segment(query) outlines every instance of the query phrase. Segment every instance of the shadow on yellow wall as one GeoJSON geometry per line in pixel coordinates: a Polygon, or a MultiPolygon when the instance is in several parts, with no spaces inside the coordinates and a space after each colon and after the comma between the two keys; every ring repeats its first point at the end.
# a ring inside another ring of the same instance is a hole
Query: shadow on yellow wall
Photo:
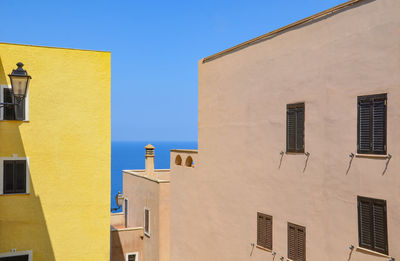
{"type": "MultiPolygon", "coordinates": [[[[30,177],[30,194],[8,195],[0,195],[0,239],[2,239],[0,246],[0,253],[9,252],[13,249],[19,251],[32,250],[34,260],[52,261],[56,260],[54,254],[44,212],[40,198],[35,192],[35,187],[34,178],[30,177]]],[[[18,157],[26,157],[26,155],[20,131],[20,125],[25,123],[18,121],[0,121],[0,157],[12,157],[12,153],[18,153],[18,157]],[[11,141],[7,139],[11,134],[13,138],[11,141]]],[[[8,77],[4,69],[3,64],[0,57],[0,85],[6,85],[8,77]]]]}

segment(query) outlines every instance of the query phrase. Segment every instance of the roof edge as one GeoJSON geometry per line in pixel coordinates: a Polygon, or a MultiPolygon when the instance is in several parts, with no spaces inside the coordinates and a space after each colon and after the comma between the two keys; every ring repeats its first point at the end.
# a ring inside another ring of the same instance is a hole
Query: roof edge
{"type": "Polygon", "coordinates": [[[206,63],[225,55],[235,51],[235,50],[243,48],[270,37],[280,33],[297,26],[307,23],[311,21],[325,16],[343,9],[360,2],[367,1],[365,0],[352,0],[336,6],[323,11],[290,24],[272,31],[270,32],[249,40],[214,54],[207,57],[203,58],[202,63],[206,63]]]}
{"type": "Polygon", "coordinates": [[[0,42],[0,44],[13,45],[19,46],[36,47],[42,48],[57,49],[71,50],[80,51],[96,52],[107,53],[111,53],[111,51],[96,50],[84,49],[73,48],[61,47],[48,46],[40,45],[22,44],[14,43],[0,42]]]}

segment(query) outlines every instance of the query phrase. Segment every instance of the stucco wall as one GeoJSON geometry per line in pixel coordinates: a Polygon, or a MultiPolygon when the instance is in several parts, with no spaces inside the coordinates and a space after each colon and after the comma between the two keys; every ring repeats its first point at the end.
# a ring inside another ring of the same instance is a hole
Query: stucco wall
{"type": "MultiPolygon", "coordinates": [[[[124,194],[128,200],[128,222],[130,227],[144,227],[144,208],[146,207],[150,209],[150,236],[144,235],[143,242],[143,255],[141,260],[150,261],[169,261],[169,187],[169,183],[160,183],[155,180],[129,174],[126,170],[123,175],[123,188],[124,194]]],[[[137,172],[138,175],[144,175],[144,172],[137,172]]],[[[162,174],[167,178],[168,178],[165,173],[162,174]]],[[[149,175],[153,177],[155,175],[149,175]]]]}
{"type": "Polygon", "coordinates": [[[11,157],[14,153],[21,157],[30,157],[30,194],[22,195],[0,195],[0,253],[8,252],[12,249],[22,250],[33,250],[33,260],[51,261],[76,260],[109,260],[110,256],[110,109],[111,68],[110,53],[103,52],[29,46],[0,43],[0,85],[9,85],[8,75],[18,62],[23,62],[27,71],[32,77],[29,92],[29,122],[13,121],[0,121],[0,157],[11,157]]]}
{"type": "Polygon", "coordinates": [[[111,231],[111,239],[112,243],[111,245],[112,261],[126,261],[126,255],[129,253],[138,253],[139,260],[143,261],[143,246],[143,228],[128,228],[126,229],[115,230],[111,231]]]}
{"type": "Polygon", "coordinates": [[[199,62],[199,160],[194,172],[184,168],[172,168],[171,217],[171,261],[226,260],[274,260],[270,252],[255,248],[251,256],[251,243],[256,243],[256,215],[258,211],[273,216],[273,249],[277,254],[276,261],[281,256],[287,257],[287,222],[303,225],[307,230],[307,260],[336,260],[368,261],[389,259],[354,251],[350,257],[350,244],[358,246],[357,195],[387,200],[388,214],[389,255],[400,259],[400,190],[399,161],[400,149],[398,135],[400,120],[400,2],[396,0],[365,1],[302,26],[295,27],[279,35],[206,63],[199,62]],[[388,93],[388,124],[387,137],[388,151],[393,157],[384,173],[386,160],[366,158],[355,158],[348,172],[349,154],[356,152],[357,136],[357,95],[388,93]],[[305,150],[311,154],[307,164],[305,155],[284,154],[281,164],[280,152],[286,148],[286,104],[305,101],[305,150]]]}

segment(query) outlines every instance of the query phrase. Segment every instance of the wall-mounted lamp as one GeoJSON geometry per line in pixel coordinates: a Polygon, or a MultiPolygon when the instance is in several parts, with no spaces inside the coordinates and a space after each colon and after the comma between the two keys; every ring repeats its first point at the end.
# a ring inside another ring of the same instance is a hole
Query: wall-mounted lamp
{"type": "Polygon", "coordinates": [[[113,208],[110,210],[114,211],[119,210],[123,204],[125,198],[119,191],[118,193],[115,197],[115,201],[117,205],[117,208],[113,208]]]}
{"type": "Polygon", "coordinates": [[[395,261],[395,258],[392,257],[388,260],[391,261],[395,261]]]}
{"type": "Polygon", "coordinates": [[[275,258],[276,253],[277,252],[273,252],[271,253],[275,258]]]}
{"type": "Polygon", "coordinates": [[[307,152],[304,154],[308,157],[311,155],[309,154],[311,153],[307,152]]]}
{"type": "Polygon", "coordinates": [[[281,255],[280,260],[282,260],[283,261],[284,259],[283,255],[282,257],[281,255]]]}
{"type": "Polygon", "coordinates": [[[355,154],[354,153],[350,153],[349,156],[350,158],[354,158],[355,154]]]}
{"type": "Polygon", "coordinates": [[[392,157],[391,153],[390,155],[389,153],[387,157],[388,159],[389,161],[392,157]]]}
{"type": "Polygon", "coordinates": [[[16,102],[12,103],[2,103],[1,102],[0,107],[4,107],[6,105],[17,105],[23,101],[25,99],[29,85],[30,80],[31,76],[28,75],[27,71],[22,68],[24,64],[20,62],[18,63],[17,64],[18,68],[13,70],[11,74],[9,74],[12,90],[12,94],[16,102]]]}
{"type": "Polygon", "coordinates": [[[350,245],[349,249],[352,251],[353,251],[355,247],[353,246],[355,245],[350,245]]]}
{"type": "Polygon", "coordinates": [[[280,155],[284,155],[284,151],[282,151],[281,150],[280,155]]]}

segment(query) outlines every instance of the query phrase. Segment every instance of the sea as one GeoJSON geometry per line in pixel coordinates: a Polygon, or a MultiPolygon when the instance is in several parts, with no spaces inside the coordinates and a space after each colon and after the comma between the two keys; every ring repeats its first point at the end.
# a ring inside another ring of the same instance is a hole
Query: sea
{"type": "MultiPolygon", "coordinates": [[[[123,194],[122,175],[122,170],[141,169],[145,169],[145,146],[150,143],[155,147],[155,169],[170,169],[170,149],[197,149],[198,145],[197,141],[155,141],[151,142],[133,141],[112,141],[111,146],[111,207],[116,208],[115,196],[119,191],[123,194]]],[[[112,212],[119,212],[122,210],[116,210],[112,212]]]]}

